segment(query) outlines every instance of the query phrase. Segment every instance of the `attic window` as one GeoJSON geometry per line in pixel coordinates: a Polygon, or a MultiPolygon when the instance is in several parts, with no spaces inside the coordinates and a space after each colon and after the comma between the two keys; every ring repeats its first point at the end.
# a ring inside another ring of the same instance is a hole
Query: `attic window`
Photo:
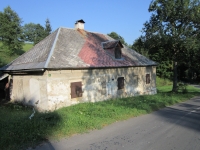
{"type": "Polygon", "coordinates": [[[123,48],[123,47],[122,43],[118,40],[114,40],[112,41],[102,42],[102,46],[103,48],[107,53],[108,54],[113,58],[116,59],[120,59],[121,61],[122,57],[122,52],[121,48],[123,48]]]}
{"type": "Polygon", "coordinates": [[[146,84],[150,84],[150,74],[146,74],[146,84]]]}
{"type": "Polygon", "coordinates": [[[121,48],[118,46],[116,46],[115,51],[115,59],[121,59],[121,48]]]}
{"type": "Polygon", "coordinates": [[[124,89],[124,77],[120,77],[116,80],[118,81],[118,90],[123,89],[124,89]]]}
{"type": "Polygon", "coordinates": [[[83,97],[82,96],[82,92],[83,94],[82,89],[82,82],[72,82],[71,85],[71,98],[83,97]]]}

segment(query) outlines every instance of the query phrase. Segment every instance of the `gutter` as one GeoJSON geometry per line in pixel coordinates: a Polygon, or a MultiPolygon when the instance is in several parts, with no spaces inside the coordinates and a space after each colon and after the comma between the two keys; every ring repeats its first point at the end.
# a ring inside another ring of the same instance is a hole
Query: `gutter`
{"type": "Polygon", "coordinates": [[[28,70],[2,70],[2,72],[9,73],[13,73],[26,72],[42,72],[46,70],[44,69],[30,69],[28,70]]]}
{"type": "Polygon", "coordinates": [[[107,69],[118,68],[122,68],[137,67],[146,67],[155,66],[159,66],[156,64],[154,65],[147,65],[133,66],[118,66],[114,67],[116,66],[110,67],[103,67],[105,66],[99,67],[78,67],[74,68],[74,67],[60,68],[45,68],[48,70],[69,70],[69,69],[73,70],[88,69],[107,69]]]}

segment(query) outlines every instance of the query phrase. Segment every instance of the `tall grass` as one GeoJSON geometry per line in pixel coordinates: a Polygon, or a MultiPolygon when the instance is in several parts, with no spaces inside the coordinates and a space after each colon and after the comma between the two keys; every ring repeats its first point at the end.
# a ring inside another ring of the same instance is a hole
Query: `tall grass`
{"type": "Polygon", "coordinates": [[[163,79],[157,76],[156,79],[156,86],[158,87],[163,86],[167,86],[172,85],[172,81],[171,81],[168,79],[163,79]]]}
{"type": "Polygon", "coordinates": [[[197,95],[199,95],[200,91],[199,89],[189,86],[188,89],[188,93],[185,94],[181,93],[172,93],[168,91],[168,86],[164,86],[157,89],[162,92],[160,92],[156,95],[149,95],[133,97],[117,99],[109,100],[101,102],[93,103],[84,103],[60,109],[51,113],[40,113],[36,112],[34,117],[30,121],[29,117],[32,113],[32,108],[15,104],[0,105],[0,146],[2,150],[10,150],[27,148],[29,146],[33,146],[49,138],[58,138],[78,133],[82,133],[94,129],[99,129],[107,125],[120,120],[124,120],[133,117],[138,116],[142,114],[146,114],[164,107],[170,105],[189,99],[197,95]]]}

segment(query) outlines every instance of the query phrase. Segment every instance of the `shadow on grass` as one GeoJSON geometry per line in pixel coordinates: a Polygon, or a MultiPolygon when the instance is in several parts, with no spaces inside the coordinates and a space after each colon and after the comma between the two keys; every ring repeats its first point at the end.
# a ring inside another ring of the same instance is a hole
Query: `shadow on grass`
{"type": "MultiPolygon", "coordinates": [[[[138,116],[142,114],[146,114],[164,107],[189,99],[194,96],[199,94],[198,92],[196,93],[189,93],[185,94],[179,93],[159,93],[156,95],[149,95],[133,97],[117,99],[94,103],[85,103],[76,105],[69,107],[63,108],[53,112],[49,113],[38,113],[36,112],[34,117],[30,121],[29,116],[33,113],[32,108],[27,107],[16,104],[12,104],[4,105],[0,106],[0,145],[1,149],[21,149],[34,146],[38,144],[42,141],[46,141],[47,147],[51,150],[55,150],[49,141],[48,143],[48,137],[55,135],[68,136],[77,133],[82,133],[94,129],[99,129],[118,120],[122,120],[127,119],[131,117],[138,116]]],[[[181,110],[183,109],[176,110],[178,111],[189,111],[195,107],[191,105],[196,105],[200,100],[199,98],[193,99],[196,104],[181,103],[180,107],[184,108],[188,107],[188,109],[181,110]]],[[[173,117],[166,114],[157,114],[168,119],[167,117],[173,117]]],[[[173,109],[169,109],[165,112],[167,113],[173,109]]],[[[190,127],[193,125],[191,123],[186,127],[190,127]]],[[[178,117],[177,113],[173,114],[178,117]]],[[[195,117],[193,121],[196,119],[195,117]]]]}
{"type": "MultiPolygon", "coordinates": [[[[29,119],[30,116],[33,112],[32,108],[25,106],[24,106],[17,104],[6,104],[0,106],[0,144],[1,150],[4,150],[25,149],[31,146],[32,147],[36,146],[38,144],[42,141],[47,141],[48,136],[52,135],[54,131],[58,130],[59,127],[59,123],[61,120],[60,116],[55,112],[44,113],[40,113],[36,112],[33,118],[29,119]]],[[[52,146],[50,150],[55,150],[52,146]]]]}

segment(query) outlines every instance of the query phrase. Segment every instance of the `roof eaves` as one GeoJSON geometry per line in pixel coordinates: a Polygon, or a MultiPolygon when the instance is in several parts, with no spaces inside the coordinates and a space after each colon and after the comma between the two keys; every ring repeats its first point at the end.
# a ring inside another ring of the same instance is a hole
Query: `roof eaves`
{"type": "Polygon", "coordinates": [[[120,40],[109,40],[105,42],[102,42],[103,44],[106,43],[104,44],[111,42],[118,42],[120,40]]]}
{"type": "Polygon", "coordinates": [[[52,47],[49,54],[46,62],[44,66],[44,68],[47,68],[50,61],[52,55],[54,51],[54,49],[56,45],[57,41],[61,28],[61,26],[58,30],[57,34],[52,47]]]}
{"type": "Polygon", "coordinates": [[[98,66],[94,67],[96,66],[82,67],[62,67],[58,68],[60,67],[56,68],[47,68],[47,70],[67,70],[72,69],[72,70],[87,69],[103,69],[118,68],[122,68],[137,67],[143,67],[158,66],[155,64],[148,64],[144,65],[136,65],[122,66],[100,66],[96,67],[98,66]]]}
{"type": "Polygon", "coordinates": [[[117,43],[118,45],[119,40],[108,40],[110,41],[102,42],[101,41],[101,45],[103,49],[105,49],[104,44],[110,43],[111,42],[116,42],[114,47],[109,47],[112,48],[116,47],[117,43]]]}
{"type": "Polygon", "coordinates": [[[1,75],[0,76],[0,81],[9,76],[10,75],[6,73],[1,75]]]}
{"type": "Polygon", "coordinates": [[[14,73],[27,72],[44,72],[45,70],[46,69],[42,69],[38,68],[39,69],[35,68],[37,69],[26,69],[12,70],[6,70],[2,72],[10,74],[8,73],[14,73]]]}

